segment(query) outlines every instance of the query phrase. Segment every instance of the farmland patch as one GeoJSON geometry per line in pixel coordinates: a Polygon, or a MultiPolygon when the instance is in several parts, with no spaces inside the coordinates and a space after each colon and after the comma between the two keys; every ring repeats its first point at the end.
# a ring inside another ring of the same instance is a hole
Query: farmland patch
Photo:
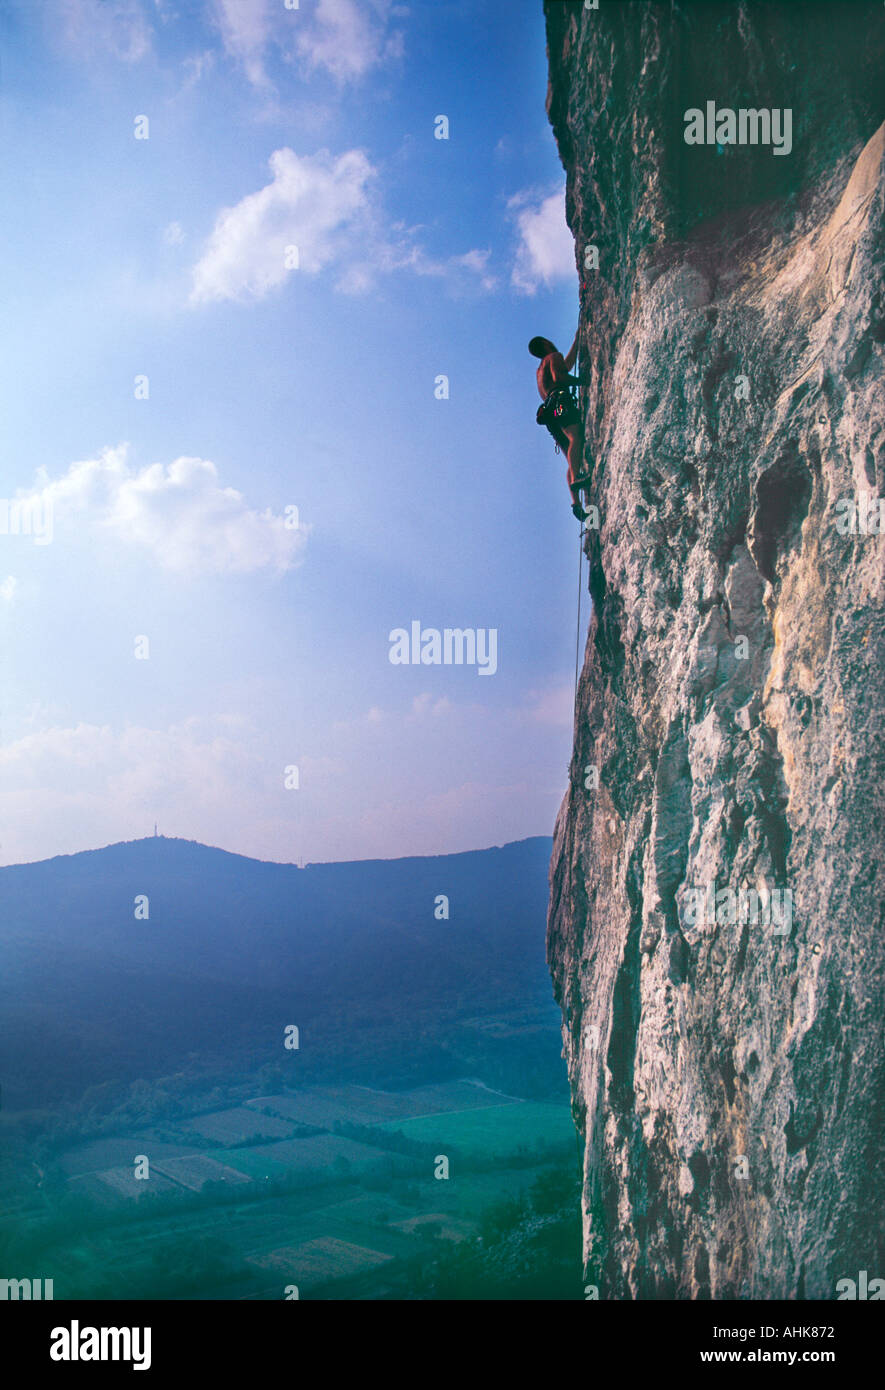
{"type": "Polygon", "coordinates": [[[209,1182],[245,1183],[249,1180],[239,1171],[206,1155],[195,1154],[188,1156],[155,1162],[152,1166],[154,1170],[171,1179],[176,1183],[198,1193],[209,1182]]]}
{"type": "Polygon", "coordinates": [[[395,1257],[379,1251],[347,1242],[331,1236],[323,1236],[295,1246],[282,1247],[262,1256],[253,1258],[251,1262],[279,1274],[283,1278],[300,1286],[315,1285],[360,1274],[386,1263],[395,1257]]]}
{"type": "Polygon", "coordinates": [[[292,1125],[290,1121],[277,1117],[263,1115],[250,1108],[238,1107],[228,1110],[199,1115],[185,1123],[184,1128],[223,1144],[243,1146],[257,1138],[285,1138],[292,1134],[292,1125]]]}

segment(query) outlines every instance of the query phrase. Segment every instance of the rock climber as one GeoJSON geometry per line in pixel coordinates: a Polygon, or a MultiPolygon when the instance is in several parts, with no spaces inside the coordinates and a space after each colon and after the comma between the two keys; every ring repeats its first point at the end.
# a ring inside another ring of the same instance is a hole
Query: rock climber
{"type": "Polygon", "coordinates": [[[583,474],[583,438],[580,412],[570,388],[579,381],[570,374],[577,358],[578,336],[576,332],[575,340],[565,358],[552,342],[544,337],[536,336],[529,343],[529,352],[541,360],[537,373],[537,383],[542,402],[536,417],[539,424],[545,425],[568,460],[567,480],[572,500],[572,512],[578,520],[583,521],[589,516],[582,507],[579,489],[590,482],[590,474],[583,474]]]}

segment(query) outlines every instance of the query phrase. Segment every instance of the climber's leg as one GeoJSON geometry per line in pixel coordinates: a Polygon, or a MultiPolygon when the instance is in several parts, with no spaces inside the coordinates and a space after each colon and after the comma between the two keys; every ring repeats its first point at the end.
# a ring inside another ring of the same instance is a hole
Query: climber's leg
{"type": "Polygon", "coordinates": [[[583,437],[581,424],[563,426],[563,431],[568,440],[568,448],[567,453],[569,465],[569,472],[570,484],[583,473],[583,437]]]}
{"type": "Polygon", "coordinates": [[[568,442],[567,449],[568,466],[567,479],[573,503],[580,503],[580,497],[576,481],[582,474],[583,458],[583,440],[581,426],[577,424],[561,427],[568,442]]]}

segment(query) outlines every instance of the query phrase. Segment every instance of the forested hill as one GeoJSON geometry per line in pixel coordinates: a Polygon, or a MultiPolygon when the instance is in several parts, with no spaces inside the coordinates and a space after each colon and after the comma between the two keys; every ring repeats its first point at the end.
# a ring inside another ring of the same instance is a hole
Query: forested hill
{"type": "Polygon", "coordinates": [[[262,862],[183,840],[155,837],[37,863],[0,869],[0,1061],[5,1105],[15,1107],[45,1103],[104,1082],[126,1082],[204,1066],[277,1067],[293,1059],[284,1044],[286,1026],[299,1028],[297,1066],[304,1079],[343,1075],[397,1084],[465,1071],[472,1064],[502,1078],[516,1065],[526,1074],[555,1065],[560,1046],[543,943],[550,841],[542,836],[497,848],[444,856],[297,866],[262,862]]]}

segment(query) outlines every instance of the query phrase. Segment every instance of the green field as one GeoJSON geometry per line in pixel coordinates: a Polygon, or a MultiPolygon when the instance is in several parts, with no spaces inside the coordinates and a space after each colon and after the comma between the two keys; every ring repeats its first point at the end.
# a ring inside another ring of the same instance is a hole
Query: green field
{"type": "MultiPolygon", "coordinates": [[[[316,1086],[292,1093],[263,1096],[246,1102],[246,1112],[265,1112],[307,1125],[330,1126],[339,1122],[374,1124],[437,1113],[516,1103],[514,1099],[470,1080],[457,1080],[414,1088],[408,1091],[393,1092],[356,1085],[316,1086]]],[[[213,1124],[222,1122],[223,1116],[206,1116],[190,1123],[191,1127],[207,1134],[214,1133],[213,1124]]],[[[257,1132],[257,1121],[250,1132],[257,1132]]]]}
{"type": "Polygon", "coordinates": [[[190,1190],[199,1192],[208,1182],[226,1182],[236,1184],[249,1181],[241,1172],[207,1155],[197,1155],[158,1161],[154,1166],[156,1172],[170,1179],[175,1183],[190,1190]]]}
{"type": "Polygon", "coordinates": [[[248,1148],[225,1150],[224,1157],[226,1163],[252,1177],[272,1176],[278,1172],[313,1170],[327,1173],[339,1170],[343,1173],[376,1167],[384,1161],[384,1155],[378,1150],[346,1138],[330,1134],[323,1134],[301,1139],[290,1140],[248,1148]]]}
{"type": "Polygon", "coordinates": [[[74,1178],[90,1173],[100,1173],[112,1168],[128,1166],[133,1172],[136,1155],[146,1154],[152,1161],[186,1156],[194,1153],[199,1146],[188,1142],[188,1136],[183,1134],[184,1143],[176,1144],[156,1140],[142,1132],[124,1136],[116,1136],[73,1147],[59,1156],[58,1163],[67,1176],[74,1178]]]}
{"type": "Polygon", "coordinates": [[[227,1110],[202,1114],[188,1121],[183,1128],[223,1145],[243,1145],[259,1136],[263,1138],[282,1138],[291,1136],[293,1129],[292,1122],[264,1115],[251,1108],[235,1107],[227,1110]]]}
{"type": "MultiPolygon", "coordinates": [[[[151,1123],[122,1111],[118,1128],[102,1116],[103,1134],[71,1132],[33,1148],[19,1139],[4,1170],[6,1207],[0,1215],[0,1240],[14,1240],[15,1263],[34,1263],[53,1272],[57,1297],[281,1299],[286,1283],[296,1283],[308,1297],[391,1298],[428,1295],[422,1279],[447,1252],[486,1251],[499,1228],[488,1214],[510,1204],[509,1222],[517,1221],[531,1189],[575,1162],[576,1143],[569,1107],[521,1099],[462,1078],[394,1092],[351,1083],[263,1093],[240,1086],[214,1089],[230,1103],[207,1107],[201,1094],[194,1105],[151,1123]],[[436,1179],[433,1168],[438,1153],[452,1156],[450,1181],[436,1179]],[[135,1179],[135,1156],[150,1158],[150,1180],[135,1179]],[[325,1131],[288,1138],[299,1122],[325,1131]]],[[[486,1287],[487,1275],[476,1273],[476,1288],[486,1287]]]]}
{"type": "Polygon", "coordinates": [[[576,1145],[576,1137],[569,1107],[526,1101],[463,1111],[429,1115],[387,1123],[380,1127],[390,1132],[399,1132],[408,1138],[424,1142],[444,1152],[447,1145],[466,1155],[483,1157],[541,1153],[576,1145]]]}

